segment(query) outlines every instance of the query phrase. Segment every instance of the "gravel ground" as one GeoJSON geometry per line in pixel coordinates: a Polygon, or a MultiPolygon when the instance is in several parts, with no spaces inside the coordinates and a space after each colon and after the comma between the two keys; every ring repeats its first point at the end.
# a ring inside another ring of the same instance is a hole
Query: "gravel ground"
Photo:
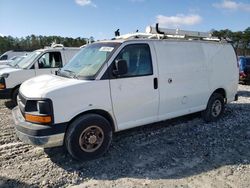
{"type": "Polygon", "coordinates": [[[250,86],[243,85],[239,85],[239,100],[228,105],[221,120],[213,123],[205,123],[200,117],[199,113],[178,118],[121,132],[115,134],[111,147],[106,155],[94,161],[82,162],[78,162],[74,160],[65,152],[63,148],[56,148],[48,150],[44,150],[40,148],[24,144],[17,139],[15,135],[11,113],[11,102],[0,99],[0,187],[94,187],[177,187],[183,188],[194,187],[216,187],[220,188],[227,187],[250,187],[250,86]]]}

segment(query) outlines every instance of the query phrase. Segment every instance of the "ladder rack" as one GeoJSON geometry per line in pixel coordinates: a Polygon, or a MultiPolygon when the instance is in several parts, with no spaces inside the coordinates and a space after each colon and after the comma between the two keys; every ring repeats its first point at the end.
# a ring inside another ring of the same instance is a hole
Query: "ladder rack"
{"type": "Polygon", "coordinates": [[[156,34],[171,35],[178,35],[185,36],[186,38],[190,37],[191,38],[211,38],[212,36],[212,34],[208,32],[189,31],[176,29],[172,29],[162,28],[160,29],[158,24],[157,22],[156,27],[148,26],[146,29],[146,33],[156,34]]]}
{"type": "Polygon", "coordinates": [[[159,28],[159,24],[157,22],[156,27],[148,26],[146,29],[146,33],[132,33],[119,36],[115,37],[115,39],[137,39],[135,38],[142,39],[140,38],[146,39],[144,38],[151,39],[167,39],[171,38],[175,39],[192,40],[197,40],[214,41],[218,41],[216,42],[222,41],[226,41],[212,36],[212,33],[207,32],[189,31],[177,29],[175,29],[159,28]]]}

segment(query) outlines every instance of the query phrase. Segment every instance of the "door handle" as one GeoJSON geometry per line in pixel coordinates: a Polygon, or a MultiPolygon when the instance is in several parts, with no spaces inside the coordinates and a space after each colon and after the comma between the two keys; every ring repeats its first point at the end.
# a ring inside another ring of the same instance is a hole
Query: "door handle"
{"type": "Polygon", "coordinates": [[[155,77],[153,81],[154,85],[154,89],[158,89],[158,79],[156,78],[155,77]]]}

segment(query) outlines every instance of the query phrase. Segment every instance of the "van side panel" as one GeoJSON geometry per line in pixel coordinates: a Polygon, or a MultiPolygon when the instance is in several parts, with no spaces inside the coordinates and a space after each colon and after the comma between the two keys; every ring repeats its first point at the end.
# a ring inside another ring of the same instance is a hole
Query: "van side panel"
{"type": "Polygon", "coordinates": [[[154,41],[158,61],[159,73],[160,104],[159,111],[159,120],[170,118],[186,114],[202,110],[206,108],[206,103],[209,96],[208,89],[209,91],[208,82],[208,74],[205,57],[202,46],[201,42],[177,41],[154,41]]]}
{"type": "MultiPolygon", "coordinates": [[[[6,84],[6,87],[10,89],[11,89],[21,84],[25,81],[35,76],[36,76],[35,73],[34,69],[24,69],[22,70],[14,71],[10,73],[8,78],[5,80],[6,84]]],[[[3,70],[4,72],[4,69],[3,70]]]]}
{"type": "Polygon", "coordinates": [[[209,73],[209,77],[210,93],[214,92],[216,89],[221,88],[225,90],[226,94],[227,102],[232,102],[234,99],[237,92],[238,83],[239,75],[239,71],[237,65],[237,60],[236,55],[233,48],[230,44],[224,44],[209,43],[205,44],[202,44],[202,45],[207,62],[208,71],[209,73]]]}

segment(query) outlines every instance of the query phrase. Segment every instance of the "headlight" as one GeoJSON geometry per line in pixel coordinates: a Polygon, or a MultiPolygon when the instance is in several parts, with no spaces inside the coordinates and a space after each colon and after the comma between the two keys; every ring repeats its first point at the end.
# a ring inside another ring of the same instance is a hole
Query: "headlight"
{"type": "Polygon", "coordinates": [[[44,99],[46,100],[37,100],[39,101],[33,100],[28,100],[25,106],[25,111],[24,116],[26,121],[34,123],[43,124],[52,124],[53,120],[53,112],[52,101],[48,99],[44,99]]]}
{"type": "Polygon", "coordinates": [[[52,112],[52,110],[49,102],[47,101],[37,101],[37,110],[39,114],[51,114],[52,112]]]}
{"type": "Polygon", "coordinates": [[[5,89],[6,88],[5,81],[4,77],[0,77],[0,89],[5,89]]]}

